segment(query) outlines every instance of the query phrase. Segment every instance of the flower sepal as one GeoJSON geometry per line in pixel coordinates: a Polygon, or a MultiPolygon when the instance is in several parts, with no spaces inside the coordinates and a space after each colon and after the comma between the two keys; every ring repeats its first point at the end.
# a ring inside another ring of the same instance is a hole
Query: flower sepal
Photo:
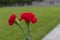
{"type": "Polygon", "coordinates": [[[19,26],[21,26],[19,20],[17,19],[16,18],[14,23],[19,26]]]}

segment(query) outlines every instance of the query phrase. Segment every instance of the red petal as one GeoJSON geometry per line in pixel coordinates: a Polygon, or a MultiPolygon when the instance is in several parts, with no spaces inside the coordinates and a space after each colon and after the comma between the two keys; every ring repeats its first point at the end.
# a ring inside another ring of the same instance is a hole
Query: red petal
{"type": "Polygon", "coordinates": [[[13,25],[14,22],[16,18],[16,15],[14,14],[12,14],[9,19],[8,21],[9,25],[13,25]]]}
{"type": "Polygon", "coordinates": [[[32,21],[33,24],[37,22],[37,19],[35,18],[33,18],[32,21]]]}

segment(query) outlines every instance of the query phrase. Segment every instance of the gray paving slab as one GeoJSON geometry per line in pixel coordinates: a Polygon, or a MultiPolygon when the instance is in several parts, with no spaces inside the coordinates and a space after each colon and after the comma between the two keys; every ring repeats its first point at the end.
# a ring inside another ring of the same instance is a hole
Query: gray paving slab
{"type": "Polygon", "coordinates": [[[58,24],[55,28],[46,35],[42,40],[60,40],[60,24],[58,24]]]}

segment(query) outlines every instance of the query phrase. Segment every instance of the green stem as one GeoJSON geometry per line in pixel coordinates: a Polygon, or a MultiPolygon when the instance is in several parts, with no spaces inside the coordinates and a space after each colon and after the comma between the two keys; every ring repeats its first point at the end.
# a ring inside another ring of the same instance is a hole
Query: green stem
{"type": "Polygon", "coordinates": [[[20,25],[18,25],[22,31],[22,32],[24,35],[26,39],[27,40],[26,34],[25,33],[23,29],[20,25]]]}
{"type": "Polygon", "coordinates": [[[31,33],[29,24],[31,23],[27,23],[28,32],[30,37],[29,40],[32,40],[32,36],[31,33]]]}
{"type": "Polygon", "coordinates": [[[27,40],[29,39],[27,38],[25,33],[22,27],[17,19],[16,18],[16,22],[15,23],[19,26],[21,30],[24,35],[24,36],[26,39],[27,40]]]}

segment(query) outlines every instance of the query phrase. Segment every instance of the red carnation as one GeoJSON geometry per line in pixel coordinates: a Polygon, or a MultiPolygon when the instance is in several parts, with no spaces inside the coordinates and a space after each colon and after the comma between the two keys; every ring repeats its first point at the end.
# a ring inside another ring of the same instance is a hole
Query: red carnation
{"type": "Polygon", "coordinates": [[[37,22],[37,18],[33,18],[31,21],[33,22],[31,23],[36,23],[37,22]]]}
{"type": "Polygon", "coordinates": [[[26,12],[21,14],[21,18],[19,19],[20,21],[24,19],[26,22],[27,23],[29,23],[31,20],[32,23],[36,23],[37,21],[37,20],[34,14],[30,12],[26,12]]]}
{"type": "Polygon", "coordinates": [[[16,15],[14,14],[12,14],[8,20],[9,25],[13,25],[14,21],[15,23],[16,15]]]}

